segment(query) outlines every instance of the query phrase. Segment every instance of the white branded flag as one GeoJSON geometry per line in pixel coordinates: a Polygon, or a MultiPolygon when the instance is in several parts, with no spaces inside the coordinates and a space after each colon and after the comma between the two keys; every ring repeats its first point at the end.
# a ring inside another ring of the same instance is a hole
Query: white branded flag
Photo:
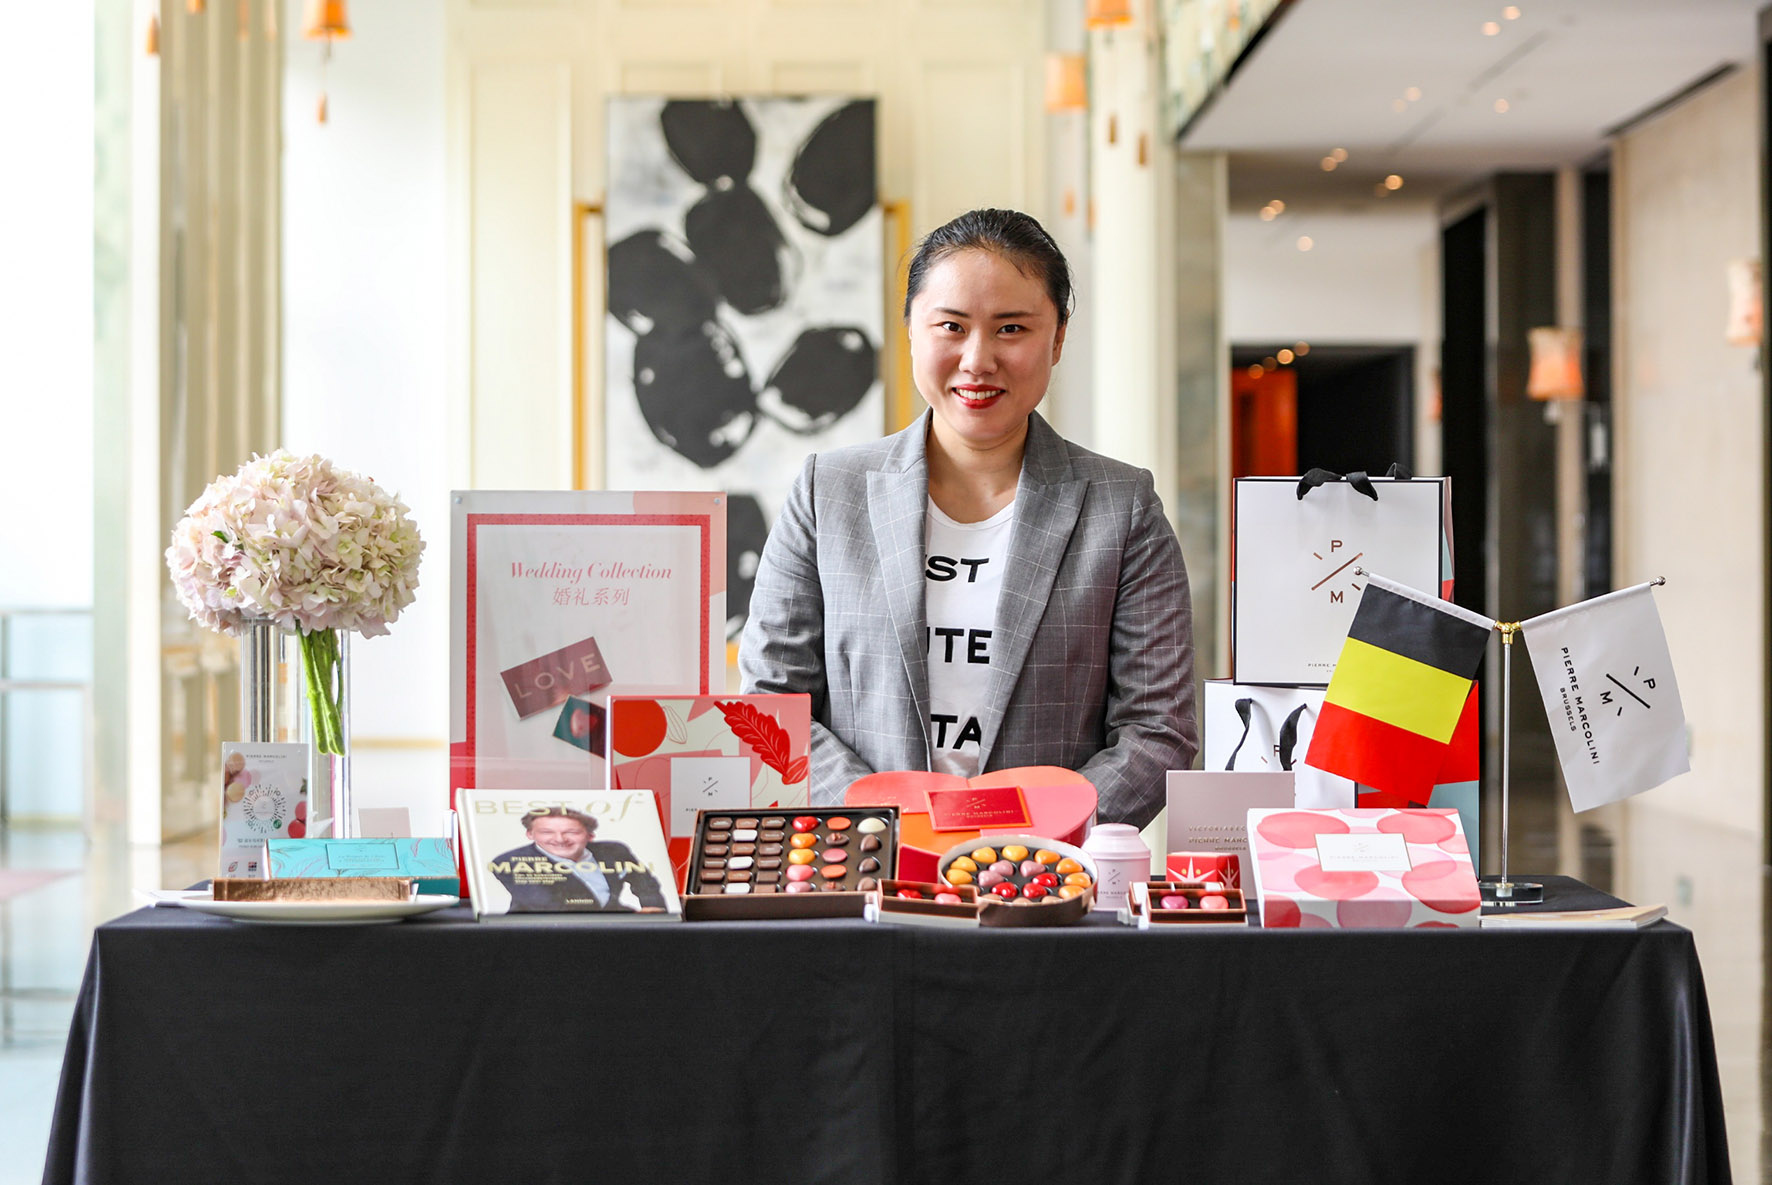
{"type": "Polygon", "coordinates": [[[1690,769],[1685,719],[1666,639],[1649,584],[1640,584],[1521,622],[1574,809],[1579,812],[1649,790],[1690,769]]]}

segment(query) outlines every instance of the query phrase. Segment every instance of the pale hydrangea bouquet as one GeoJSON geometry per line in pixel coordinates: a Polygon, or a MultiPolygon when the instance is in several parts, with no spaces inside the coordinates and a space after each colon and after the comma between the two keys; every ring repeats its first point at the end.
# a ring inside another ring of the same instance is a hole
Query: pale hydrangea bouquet
{"type": "Polygon", "coordinates": [[[365,476],[340,468],[319,455],[300,457],[280,449],[212,482],[176,526],[166,557],[178,598],[198,624],[226,634],[241,634],[251,619],[268,619],[297,634],[317,747],[323,752],[342,753],[340,630],[380,636],[414,598],[424,543],[404,504],[365,476]]]}

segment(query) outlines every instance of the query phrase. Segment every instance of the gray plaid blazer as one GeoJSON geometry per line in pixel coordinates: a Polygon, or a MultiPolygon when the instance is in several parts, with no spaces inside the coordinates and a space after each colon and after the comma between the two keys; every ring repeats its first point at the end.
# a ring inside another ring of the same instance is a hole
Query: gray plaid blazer
{"type": "MultiPolygon", "coordinates": [[[[1050,764],[1078,770],[1097,786],[1100,820],[1146,824],[1163,804],[1166,770],[1188,768],[1198,748],[1189,589],[1180,549],[1147,471],[1097,455],[1064,440],[1037,413],[1031,415],[1009,551],[994,627],[989,691],[982,715],[981,770],[1050,764]]],[[[812,802],[839,803],[850,782],[871,772],[931,768],[924,578],[928,414],[895,436],[808,457],[764,546],[738,659],[746,693],[809,693],[812,698],[812,802]]]]}

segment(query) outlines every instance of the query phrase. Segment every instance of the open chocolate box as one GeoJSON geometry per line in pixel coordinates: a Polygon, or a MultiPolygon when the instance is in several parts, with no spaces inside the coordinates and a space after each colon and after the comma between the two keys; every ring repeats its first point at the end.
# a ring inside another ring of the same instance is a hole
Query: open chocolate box
{"type": "Polygon", "coordinates": [[[1190,881],[1149,881],[1134,883],[1129,890],[1127,906],[1120,919],[1139,928],[1148,928],[1154,925],[1246,925],[1248,921],[1247,903],[1240,889],[1221,888],[1190,881]],[[1224,907],[1204,908],[1200,903],[1206,898],[1223,899],[1224,907]],[[1175,907],[1177,899],[1187,902],[1185,908],[1175,907]]]}
{"type": "Polygon", "coordinates": [[[977,926],[979,922],[979,901],[975,887],[895,879],[881,881],[875,921],[900,924],[956,926],[977,926]],[[938,894],[958,896],[959,904],[939,902],[935,899],[938,894]],[[907,895],[912,892],[918,893],[914,898],[907,895]]]}
{"type": "Polygon", "coordinates": [[[937,869],[943,883],[979,888],[980,925],[1014,927],[1063,925],[1079,922],[1091,911],[1098,874],[1093,858],[1076,846],[1044,837],[994,833],[963,841],[940,856],[937,869]]]}
{"type": "Polygon", "coordinates": [[[899,813],[895,807],[798,807],[698,812],[683,905],[684,920],[755,920],[781,918],[862,917],[872,896],[896,870],[899,813]]]}

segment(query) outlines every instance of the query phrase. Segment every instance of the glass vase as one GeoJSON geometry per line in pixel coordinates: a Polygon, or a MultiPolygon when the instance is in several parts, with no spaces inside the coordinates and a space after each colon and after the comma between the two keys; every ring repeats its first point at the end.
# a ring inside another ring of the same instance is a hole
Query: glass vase
{"type": "Polygon", "coordinates": [[[295,646],[301,655],[302,687],[306,710],[302,712],[303,739],[309,743],[312,764],[310,813],[315,816],[309,834],[345,838],[355,834],[350,772],[349,633],[342,630],[321,630],[298,635],[295,646]]]}
{"type": "Polygon", "coordinates": [[[242,738],[248,743],[306,743],[309,747],[308,837],[347,837],[355,833],[350,777],[349,634],[342,631],[324,631],[304,637],[285,629],[270,619],[248,619],[241,634],[240,701],[242,738]]]}

